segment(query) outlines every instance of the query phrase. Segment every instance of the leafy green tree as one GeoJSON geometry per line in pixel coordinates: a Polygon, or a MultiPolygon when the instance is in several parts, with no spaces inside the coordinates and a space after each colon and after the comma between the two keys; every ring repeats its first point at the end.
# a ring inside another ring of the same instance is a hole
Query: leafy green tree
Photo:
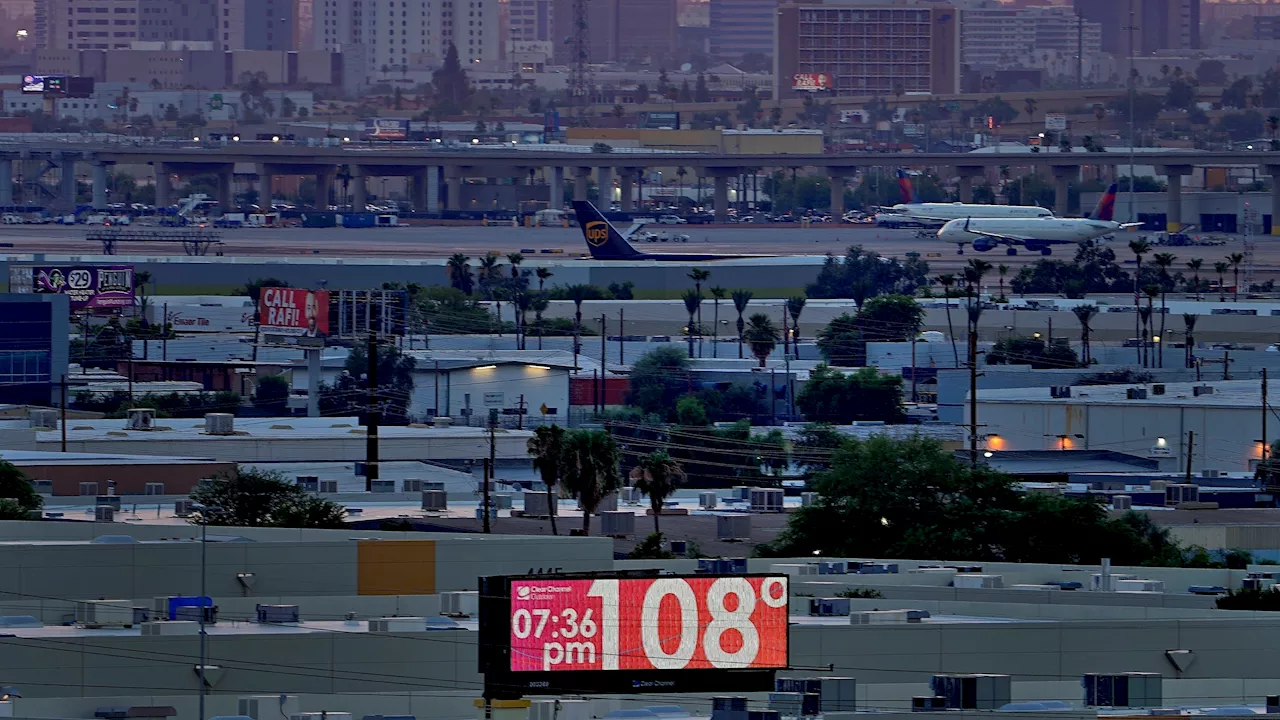
{"type": "Polygon", "coordinates": [[[565,437],[561,474],[561,481],[567,492],[578,500],[583,510],[583,533],[590,535],[590,519],[602,500],[620,487],[621,481],[618,471],[619,449],[612,435],[602,430],[579,429],[568,432],[565,437]]]}
{"type": "Polygon", "coordinates": [[[39,495],[30,479],[18,468],[9,462],[0,459],[0,520],[26,520],[31,518],[31,513],[38,513],[43,507],[43,498],[39,495]]]}
{"type": "Polygon", "coordinates": [[[1188,109],[1195,104],[1195,91],[1193,86],[1189,82],[1180,79],[1172,81],[1165,96],[1165,105],[1170,108],[1181,109],[1188,109]]]}
{"type": "Polygon", "coordinates": [[[896,292],[911,294],[920,286],[927,285],[928,265],[922,261],[901,262],[895,259],[886,259],[872,251],[864,251],[861,246],[851,246],[842,258],[828,255],[815,281],[805,288],[805,295],[810,298],[857,298],[857,292],[860,287],[867,297],[896,292]]]}
{"type": "Polygon", "coordinates": [[[254,307],[256,315],[262,289],[270,287],[291,287],[289,283],[280,279],[271,277],[260,278],[249,281],[232,291],[232,295],[243,295],[249,297],[254,307]]]}
{"type": "Polygon", "coordinates": [[[1016,365],[1029,365],[1035,369],[1070,368],[1079,366],[1079,360],[1064,338],[1056,338],[1052,344],[1046,343],[1044,339],[1036,337],[1013,336],[1000,339],[986,355],[987,364],[1016,365]]]}
{"type": "Polygon", "coordinates": [[[1195,77],[1200,85],[1209,86],[1221,86],[1226,85],[1228,80],[1225,66],[1221,61],[1208,59],[1209,60],[1202,60],[1197,66],[1194,72],[1195,77]]]}
{"type": "Polygon", "coordinates": [[[702,427],[709,424],[709,418],[706,406],[701,399],[694,395],[685,395],[676,402],[676,423],[682,426],[693,426],[702,427]]]}
{"type": "MultiPolygon", "coordinates": [[[[385,345],[377,350],[377,380],[376,397],[381,413],[381,423],[392,425],[405,425],[409,423],[408,408],[414,385],[413,372],[416,365],[415,359],[405,355],[395,346],[385,345]]],[[[319,385],[321,415],[352,414],[367,422],[368,409],[365,392],[369,386],[369,358],[364,346],[357,346],[349,352],[344,365],[344,371],[331,386],[322,382],[319,385]]]]}
{"type": "Polygon", "coordinates": [[[473,93],[468,76],[461,66],[457,49],[453,43],[449,43],[442,66],[432,73],[432,86],[435,91],[435,103],[432,109],[432,114],[437,116],[456,115],[463,113],[470,103],[473,93]]]}
{"type": "Polygon", "coordinates": [[[674,554],[667,550],[664,536],[660,533],[650,533],[642,542],[636,544],[632,551],[627,555],[628,559],[641,559],[650,560],[675,558],[674,554]]]}
{"type": "Polygon", "coordinates": [[[826,365],[819,365],[811,373],[810,378],[796,399],[796,406],[809,422],[847,424],[856,420],[869,420],[893,423],[901,422],[906,416],[902,403],[902,380],[901,376],[881,375],[875,368],[863,368],[846,373],[826,365]]]}
{"type": "Polygon", "coordinates": [[[688,355],[673,347],[659,347],[639,357],[633,364],[629,379],[629,394],[626,401],[646,414],[655,414],[666,420],[676,419],[672,411],[676,406],[677,399],[688,389],[690,365],[688,355]]]}
{"type": "Polygon", "coordinates": [[[655,535],[660,533],[659,519],[665,502],[685,480],[684,469],[665,451],[658,450],[644,456],[630,473],[630,477],[636,488],[649,497],[650,507],[653,517],[655,535]]]}
{"type": "Polygon", "coordinates": [[[281,415],[285,409],[290,390],[288,380],[282,375],[268,375],[258,381],[253,400],[255,406],[281,415]]]}
{"type": "MultiPolygon", "coordinates": [[[[539,426],[527,443],[527,452],[532,457],[533,467],[537,471],[546,488],[548,508],[555,509],[564,458],[566,431],[557,424],[539,426]]],[[[558,535],[555,512],[549,512],[552,534],[558,535]]]]}
{"type": "Polygon", "coordinates": [[[190,495],[192,500],[207,507],[203,520],[210,525],[248,527],[343,528],[345,523],[345,508],[337,503],[312,495],[290,481],[281,473],[241,467],[233,477],[217,477],[214,482],[200,485],[190,495]]]}
{"type": "Polygon", "coordinates": [[[865,358],[865,342],[856,316],[843,312],[817,333],[817,347],[827,363],[836,366],[856,366],[861,364],[860,358],[865,358]]]}
{"type": "Polygon", "coordinates": [[[700,72],[697,78],[694,93],[694,102],[702,103],[711,102],[711,96],[705,75],[700,72]]]}

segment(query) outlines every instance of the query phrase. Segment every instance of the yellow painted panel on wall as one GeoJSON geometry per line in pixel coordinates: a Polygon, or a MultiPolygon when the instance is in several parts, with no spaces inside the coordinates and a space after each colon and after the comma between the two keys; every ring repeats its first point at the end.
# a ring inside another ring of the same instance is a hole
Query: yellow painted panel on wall
{"type": "Polygon", "coordinates": [[[359,540],[358,545],[358,594],[363,595],[411,595],[434,594],[436,590],[436,543],[430,540],[399,540],[391,541],[359,540]]]}

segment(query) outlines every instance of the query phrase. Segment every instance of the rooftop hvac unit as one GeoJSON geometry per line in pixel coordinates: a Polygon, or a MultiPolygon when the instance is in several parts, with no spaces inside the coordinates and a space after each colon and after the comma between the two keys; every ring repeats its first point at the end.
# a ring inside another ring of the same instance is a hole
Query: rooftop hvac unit
{"type": "Polygon", "coordinates": [[[1115,588],[1117,591],[1130,592],[1143,592],[1164,593],[1164,581],[1143,579],[1125,579],[1115,581],[1115,588]]]}
{"type": "Polygon", "coordinates": [[[218,609],[216,606],[182,605],[174,609],[171,615],[174,620],[185,620],[199,622],[202,615],[206,625],[217,624],[217,619],[218,609]]]}
{"type": "Polygon", "coordinates": [[[295,484],[303,490],[309,492],[319,492],[319,478],[316,476],[307,475],[305,476],[296,476],[295,480],[295,484]]]}
{"type": "Polygon", "coordinates": [[[422,484],[421,490],[425,491],[430,490],[446,491],[445,482],[443,481],[438,481],[424,480],[422,484]]]}
{"type": "Polygon", "coordinates": [[[121,508],[121,497],[114,495],[98,495],[95,499],[95,506],[102,507],[110,507],[118,512],[121,508]]]}
{"type": "Polygon", "coordinates": [[[441,614],[450,616],[463,617],[475,617],[478,613],[478,604],[479,596],[477,591],[453,591],[441,593],[441,614]]]}
{"type": "Polygon", "coordinates": [[[132,626],[134,618],[134,611],[132,601],[126,600],[88,600],[76,602],[75,611],[75,621],[77,625],[91,628],[106,627],[117,627],[132,626]]]}
{"type": "Polygon", "coordinates": [[[750,516],[743,514],[721,514],[716,516],[716,531],[718,540],[745,540],[751,538],[751,521],[750,516]]]}
{"type": "Polygon", "coordinates": [[[1072,397],[1072,390],[1071,386],[1050,386],[1050,392],[1051,398],[1068,398],[1072,397]]]}
{"type": "Polygon", "coordinates": [[[1162,704],[1162,676],[1157,673],[1130,672],[1114,674],[1085,674],[1082,679],[1084,690],[1084,705],[1096,707],[1155,707],[1162,704]]]}
{"type": "Polygon", "coordinates": [[[717,493],[713,491],[704,491],[699,493],[699,507],[705,510],[711,510],[717,508],[718,498],[717,493]]]}
{"type": "Polygon", "coordinates": [[[817,566],[820,575],[843,574],[848,574],[848,565],[846,561],[820,561],[814,564],[817,566]]]}
{"type": "Polygon", "coordinates": [[[175,500],[174,513],[176,517],[188,517],[191,513],[193,502],[189,499],[175,500]]]}
{"type": "Polygon", "coordinates": [[[1214,393],[1214,387],[1207,385],[1193,386],[1193,396],[1197,397],[1214,393]]]}
{"type": "Polygon", "coordinates": [[[895,610],[878,610],[855,612],[850,612],[850,625],[880,625],[914,623],[919,623],[931,616],[928,610],[897,609],[895,610]]]}
{"type": "Polygon", "coordinates": [[[815,506],[818,502],[819,494],[815,492],[802,492],[800,496],[801,500],[801,507],[810,507],[815,506]]]}
{"type": "Polygon", "coordinates": [[[619,499],[618,493],[614,492],[607,495],[602,498],[596,508],[596,513],[599,514],[606,512],[617,510],[619,499]]]}
{"type": "Polygon", "coordinates": [[[105,505],[100,506],[95,506],[94,511],[94,516],[95,522],[114,522],[115,508],[105,505]]]}
{"type": "Polygon", "coordinates": [[[769,694],[769,709],[777,711],[781,716],[796,717],[806,717],[815,716],[820,713],[820,702],[817,694],[792,692],[776,692],[769,694]]]}
{"type": "Polygon", "coordinates": [[[28,414],[29,422],[32,428],[54,430],[58,429],[59,415],[59,410],[40,408],[38,409],[29,409],[28,414]]]}
{"type": "Polygon", "coordinates": [[[1003,587],[1003,576],[991,574],[972,574],[967,573],[954,575],[953,586],[957,588],[984,589],[994,589],[1003,587]]]}
{"type": "Polygon", "coordinates": [[[947,710],[945,697],[937,696],[912,696],[912,712],[922,712],[943,711],[947,710]]]}
{"type": "Polygon", "coordinates": [[[712,708],[713,712],[747,712],[747,698],[740,696],[717,696],[712,698],[712,708]]]}
{"type": "Polygon", "coordinates": [[[1132,509],[1132,497],[1129,495],[1113,495],[1111,499],[1112,501],[1112,508],[1117,511],[1126,511],[1132,509]]]}
{"type": "Polygon", "coordinates": [[[557,514],[557,507],[558,503],[549,503],[548,493],[541,491],[525,491],[523,494],[523,503],[524,515],[527,517],[548,517],[552,514],[557,514]]]}
{"type": "Polygon", "coordinates": [[[1277,580],[1271,578],[1252,577],[1242,580],[1242,589],[1247,590],[1266,591],[1274,588],[1277,584],[1277,580]]]}
{"type": "Polygon", "coordinates": [[[1216,479],[1224,476],[1225,474],[1222,470],[1214,468],[1206,468],[1201,470],[1201,477],[1207,479],[1216,479]]]}
{"type": "Polygon", "coordinates": [[[1150,491],[1163,493],[1168,485],[1171,484],[1170,481],[1164,480],[1151,480],[1149,483],[1150,491]]]}
{"type": "Polygon", "coordinates": [[[752,487],[748,486],[733,486],[731,497],[740,500],[746,501],[750,500],[752,487]]]}
{"type": "Polygon", "coordinates": [[[288,716],[290,720],[353,720],[353,716],[351,712],[337,711],[322,711],[320,712],[303,712],[293,713],[288,716]]]}
{"type": "Polygon", "coordinates": [[[284,717],[300,712],[300,703],[297,695],[264,695],[262,696],[250,696],[238,698],[238,716],[253,718],[251,720],[279,720],[284,717]]]}
{"type": "Polygon", "coordinates": [[[326,494],[336,494],[338,491],[338,482],[335,480],[321,480],[319,483],[319,493],[326,494]]]}
{"type": "Polygon", "coordinates": [[[165,494],[165,487],[163,482],[149,482],[145,484],[144,489],[145,495],[154,496],[161,496],[165,494]]]}
{"type": "Polygon", "coordinates": [[[154,428],[155,410],[150,408],[131,408],[127,410],[127,419],[126,428],[130,430],[141,431],[149,431],[154,428]]]}
{"type": "Polygon", "coordinates": [[[1107,588],[1103,587],[1103,577],[1101,573],[1096,573],[1090,576],[1090,591],[1098,591],[1115,590],[1117,581],[1138,579],[1135,575],[1129,574],[1122,574],[1113,572],[1109,576],[1111,587],[1107,588]]]}
{"type": "Polygon", "coordinates": [[[396,484],[394,480],[372,480],[370,483],[371,492],[376,493],[394,493],[396,490],[396,484]]]}
{"type": "Polygon", "coordinates": [[[714,558],[710,559],[699,559],[696,572],[702,574],[741,574],[747,572],[747,562],[746,558],[714,558]]]}
{"type": "Polygon", "coordinates": [[[261,624],[283,624],[300,622],[299,606],[294,605],[269,604],[271,605],[257,604],[256,609],[257,622],[261,624]]]}
{"type": "Polygon", "coordinates": [[[856,712],[856,679],[849,677],[833,677],[827,676],[807,678],[779,678],[775,680],[775,688],[777,692],[793,692],[815,694],[819,697],[821,713],[856,712]]]}
{"type": "Polygon", "coordinates": [[[635,534],[635,525],[636,515],[629,511],[607,511],[600,513],[601,523],[601,535],[611,537],[627,537],[635,534]]]}
{"type": "Polygon", "coordinates": [[[1166,394],[1166,389],[1165,385],[1161,383],[1157,383],[1152,385],[1151,390],[1152,395],[1160,396],[1166,394]]]}
{"type": "Polygon", "coordinates": [[[96,482],[79,482],[79,496],[96,496],[99,492],[99,484],[96,482]]]}
{"type": "Polygon", "coordinates": [[[621,502],[631,504],[637,504],[641,501],[642,495],[641,491],[635,487],[624,487],[619,490],[621,502]]]}
{"type": "Polygon", "coordinates": [[[452,426],[452,417],[434,417],[432,420],[432,426],[440,428],[447,428],[452,426]]]}
{"type": "Polygon", "coordinates": [[[188,621],[158,621],[140,623],[141,636],[193,636],[199,634],[199,623],[188,621]]]}
{"type": "Polygon", "coordinates": [[[802,563],[789,563],[785,564],[771,564],[769,572],[772,574],[785,574],[794,578],[813,575],[814,576],[819,575],[819,569],[816,564],[802,563]]]}
{"type": "Polygon", "coordinates": [[[772,488],[750,488],[750,512],[763,513],[779,513],[783,511],[783,490],[772,488]]]}
{"type": "Polygon", "coordinates": [[[1182,483],[1168,485],[1165,490],[1165,504],[1175,506],[1182,503],[1186,503],[1199,502],[1199,485],[1182,483]]]}
{"type": "Polygon", "coordinates": [[[205,415],[205,433],[209,435],[229,436],[235,434],[234,420],[235,416],[229,413],[209,413],[205,415]]]}
{"type": "Polygon", "coordinates": [[[1126,397],[1130,400],[1145,400],[1148,396],[1148,392],[1146,388],[1128,388],[1126,391],[1126,397]]]}
{"type": "Polygon", "coordinates": [[[490,499],[494,508],[498,510],[510,510],[513,506],[513,501],[511,493],[493,493],[490,499]]]}
{"type": "Polygon", "coordinates": [[[418,478],[407,478],[402,481],[401,491],[405,493],[420,493],[423,489],[422,485],[423,481],[418,478]]]}
{"type": "Polygon", "coordinates": [[[834,616],[848,616],[850,613],[850,598],[809,598],[809,615],[825,617],[834,616]]]}
{"type": "Polygon", "coordinates": [[[369,619],[369,632],[426,632],[426,617],[386,617],[386,618],[369,619]]]}
{"type": "Polygon", "coordinates": [[[982,674],[947,674],[945,675],[934,675],[931,681],[931,687],[936,696],[944,697],[947,709],[974,709],[993,710],[1011,702],[1011,679],[1009,675],[982,674]]]}

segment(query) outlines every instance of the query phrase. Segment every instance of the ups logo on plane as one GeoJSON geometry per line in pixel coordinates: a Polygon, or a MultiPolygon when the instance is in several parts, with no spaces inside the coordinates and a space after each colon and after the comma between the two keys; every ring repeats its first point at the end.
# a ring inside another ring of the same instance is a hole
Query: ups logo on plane
{"type": "Polygon", "coordinates": [[[586,240],[590,245],[598,247],[606,243],[608,239],[608,227],[606,222],[597,220],[588,222],[585,227],[584,231],[586,240]]]}

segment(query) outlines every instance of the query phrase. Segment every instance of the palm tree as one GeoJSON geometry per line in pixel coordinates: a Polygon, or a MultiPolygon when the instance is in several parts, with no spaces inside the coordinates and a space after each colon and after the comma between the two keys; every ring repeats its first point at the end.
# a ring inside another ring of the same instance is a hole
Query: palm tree
{"type": "Polygon", "coordinates": [[[1184,366],[1188,368],[1192,367],[1192,361],[1194,346],[1194,333],[1195,327],[1198,317],[1197,315],[1188,313],[1183,315],[1183,319],[1185,328],[1185,353],[1184,366]]]}
{"type": "Polygon", "coordinates": [[[1036,99],[1028,97],[1024,99],[1024,111],[1027,116],[1029,122],[1032,120],[1038,104],[1036,99]]]}
{"type": "Polygon", "coordinates": [[[743,347],[745,323],[743,317],[744,312],[753,296],[752,291],[739,289],[735,290],[731,293],[731,298],[738,316],[736,324],[738,337],[739,360],[743,358],[743,347]]]}
{"type": "Polygon", "coordinates": [[[1090,334],[1091,330],[1090,323],[1093,317],[1097,315],[1098,311],[1097,307],[1091,304],[1073,306],[1072,310],[1081,325],[1082,357],[1082,361],[1085,366],[1090,365],[1090,334]]]}
{"type": "Polygon", "coordinates": [[[980,294],[981,290],[982,280],[986,273],[993,269],[992,264],[984,260],[976,258],[972,258],[968,262],[964,270],[966,279],[971,282],[971,287],[975,292],[975,294],[980,294]]]}
{"type": "Polygon", "coordinates": [[[694,358],[694,349],[693,340],[695,328],[701,330],[695,327],[695,314],[700,313],[700,306],[702,299],[702,295],[698,292],[694,290],[687,290],[682,294],[682,299],[689,316],[689,320],[686,330],[689,357],[694,358]]]}
{"type": "Polygon", "coordinates": [[[1225,302],[1225,282],[1224,277],[1225,273],[1230,267],[1227,262],[1219,261],[1214,263],[1214,268],[1218,275],[1219,280],[1220,302],[1225,302]]]}
{"type": "Polygon", "coordinates": [[[582,320],[582,304],[592,292],[592,286],[581,284],[575,284],[566,288],[566,295],[575,305],[574,338],[573,346],[575,357],[581,351],[580,340],[580,336],[582,320]]]}
{"type": "Polygon", "coordinates": [[[1277,132],[1280,131],[1280,116],[1275,115],[1271,115],[1267,117],[1265,125],[1270,137],[1270,149],[1273,151],[1280,150],[1280,140],[1277,139],[1277,132]]]}
{"type": "MultiPolygon", "coordinates": [[[[1144,255],[1150,251],[1150,243],[1144,239],[1136,239],[1129,242],[1129,247],[1136,257],[1136,265],[1134,277],[1134,297],[1135,305],[1139,304],[1139,290],[1142,266],[1142,259],[1144,255]]],[[[1141,332],[1139,325],[1139,319],[1135,314],[1135,335],[1139,335],[1141,332]]],[[[1138,351],[1138,362],[1142,363],[1143,349],[1140,345],[1138,351]]]]}
{"type": "Polygon", "coordinates": [[[800,338],[799,324],[799,319],[806,304],[806,296],[795,296],[786,300],[785,306],[792,319],[792,329],[794,336],[793,347],[794,345],[795,358],[799,360],[799,353],[798,346],[800,338]]]}
{"type": "Polygon", "coordinates": [[[1203,264],[1203,260],[1199,258],[1194,258],[1186,263],[1188,269],[1193,272],[1193,277],[1195,298],[1198,302],[1201,298],[1201,292],[1199,276],[1199,272],[1203,264]]]}
{"type": "Polygon", "coordinates": [[[549,268],[540,267],[535,270],[535,274],[538,280],[538,288],[539,292],[543,291],[545,281],[553,276],[553,274],[549,268]]]}
{"type": "Polygon", "coordinates": [[[530,305],[535,314],[535,324],[537,325],[538,337],[538,349],[542,350],[543,324],[543,313],[549,306],[549,300],[545,293],[540,292],[533,296],[530,305]]]}
{"type": "Polygon", "coordinates": [[[686,475],[680,464],[670,457],[666,451],[656,451],[642,458],[630,474],[630,478],[635,482],[635,487],[648,496],[653,517],[655,534],[660,532],[659,519],[666,498],[672,495],[680,484],[684,482],[686,475]]]}
{"type": "MultiPolygon", "coordinates": [[[[689,272],[688,277],[695,283],[695,290],[701,299],[701,284],[710,277],[711,271],[695,268],[689,272]]],[[[697,321],[699,329],[701,330],[702,322],[700,311],[700,303],[698,309],[697,321]]]]}
{"type": "Polygon", "coordinates": [[[569,493],[579,501],[583,511],[583,532],[589,534],[590,529],[590,518],[604,498],[617,490],[620,485],[618,470],[619,450],[614,438],[604,430],[591,430],[583,429],[568,432],[565,437],[561,466],[561,483],[569,493]]]}
{"type": "Polygon", "coordinates": [[[451,286],[468,295],[473,291],[473,280],[469,264],[470,257],[460,253],[456,253],[450,257],[447,263],[448,272],[451,286]]]}
{"type": "Polygon", "coordinates": [[[493,292],[496,286],[496,281],[500,272],[499,256],[496,252],[491,252],[482,258],[480,262],[478,275],[479,284],[482,295],[488,300],[493,300],[493,292]]]}
{"type": "Polygon", "coordinates": [[[956,276],[951,273],[947,273],[937,276],[938,283],[943,286],[946,299],[945,307],[948,326],[948,333],[953,351],[955,367],[959,368],[958,350],[955,341],[950,305],[951,288],[956,284],[956,276]]]}
{"type": "Polygon", "coordinates": [[[533,468],[538,471],[546,488],[549,518],[553,535],[558,535],[556,524],[556,488],[561,476],[561,465],[564,452],[565,430],[557,424],[539,426],[527,443],[527,452],[533,459],[533,468]]]}
{"type": "Polygon", "coordinates": [[[1143,287],[1143,292],[1147,299],[1147,304],[1145,308],[1140,308],[1140,314],[1144,323],[1143,340],[1144,366],[1155,367],[1154,353],[1148,348],[1148,341],[1153,342],[1156,335],[1154,331],[1154,322],[1152,318],[1154,311],[1153,304],[1155,297],[1161,293],[1159,286],[1154,284],[1150,284],[1143,287]],[[1145,309],[1145,314],[1141,313],[1145,309]]]}
{"type": "Polygon", "coordinates": [[[1237,252],[1229,255],[1227,259],[1231,266],[1233,273],[1233,302],[1238,302],[1239,286],[1239,279],[1240,267],[1245,258],[1245,254],[1237,252]]]}
{"type": "Polygon", "coordinates": [[[533,304],[534,295],[527,292],[519,292],[515,296],[513,301],[517,311],[517,331],[518,347],[522,350],[527,349],[527,314],[533,304]]]}
{"type": "Polygon", "coordinates": [[[713,332],[713,358],[718,358],[718,309],[719,301],[726,297],[727,291],[722,287],[717,286],[709,289],[714,299],[713,332]]]}
{"type": "Polygon", "coordinates": [[[765,367],[767,358],[776,347],[780,334],[770,318],[765,313],[755,313],[750,318],[745,329],[743,336],[744,341],[750,345],[752,354],[756,357],[761,368],[765,367]]]}
{"type": "Polygon", "coordinates": [[[1169,269],[1176,260],[1176,256],[1171,253],[1164,252],[1153,255],[1153,261],[1160,269],[1161,320],[1159,334],[1162,339],[1157,345],[1158,359],[1158,367],[1163,367],[1163,340],[1165,336],[1165,328],[1167,312],[1166,294],[1168,289],[1172,284],[1172,279],[1169,273],[1169,269]]]}
{"type": "Polygon", "coordinates": [[[524,258],[522,254],[518,252],[513,252],[506,255],[508,262],[511,266],[511,276],[513,280],[518,280],[520,276],[519,265],[523,262],[524,258]]]}

